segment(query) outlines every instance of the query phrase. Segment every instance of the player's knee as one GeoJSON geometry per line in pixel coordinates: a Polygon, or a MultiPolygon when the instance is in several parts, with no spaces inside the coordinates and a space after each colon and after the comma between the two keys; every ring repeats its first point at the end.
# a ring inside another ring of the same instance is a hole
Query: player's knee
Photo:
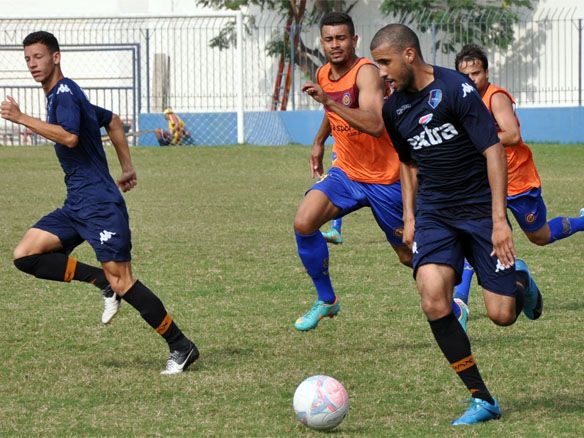
{"type": "Polygon", "coordinates": [[[22,245],[18,245],[13,251],[13,257],[15,260],[35,254],[36,253],[32,249],[22,245]]]}
{"type": "Polygon", "coordinates": [[[536,245],[540,246],[544,246],[548,244],[550,240],[548,236],[538,235],[532,234],[528,234],[527,236],[530,241],[536,245]]]}
{"type": "Polygon", "coordinates": [[[407,250],[408,251],[402,251],[398,252],[399,262],[408,267],[412,267],[412,255],[411,251],[407,250]]]}
{"type": "Polygon", "coordinates": [[[495,312],[488,312],[488,315],[492,322],[499,326],[507,326],[511,325],[516,321],[517,317],[516,313],[510,309],[501,309],[495,312]]]}
{"type": "Polygon", "coordinates": [[[428,320],[435,320],[443,317],[447,315],[451,312],[451,307],[444,300],[431,298],[433,297],[425,296],[422,292],[421,306],[422,310],[426,316],[428,320]]]}
{"type": "Polygon", "coordinates": [[[316,229],[315,225],[304,216],[297,213],[294,220],[294,231],[299,234],[308,235],[314,233],[316,229]]]}

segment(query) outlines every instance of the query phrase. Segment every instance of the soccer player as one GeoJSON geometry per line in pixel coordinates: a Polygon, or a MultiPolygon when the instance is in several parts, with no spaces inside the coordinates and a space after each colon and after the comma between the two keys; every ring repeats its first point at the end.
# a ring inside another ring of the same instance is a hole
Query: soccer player
{"type": "Polygon", "coordinates": [[[168,131],[160,129],[155,129],[155,134],[160,146],[192,144],[192,140],[184,122],[179,116],[175,114],[171,108],[166,108],[164,111],[164,116],[168,123],[168,131]]]}
{"type": "Polygon", "coordinates": [[[411,251],[402,243],[402,212],[398,157],[384,128],[381,113],[385,91],[377,69],[369,59],[356,57],[355,50],[357,40],[352,19],[345,13],[332,12],[324,16],[320,23],[321,45],[329,62],[317,71],[317,83],[307,82],[301,89],[323,105],[335,143],[336,160],[327,174],[323,175],[324,141],[313,144],[310,160],[311,173],[313,177],[322,177],[306,194],[297,211],[294,221],[294,227],[299,256],[314,284],[317,294],[316,302],[308,312],[296,320],[295,328],[302,331],[314,329],[322,318],[335,316],[341,308],[333,288],[328,271],[329,257],[328,248],[319,228],[331,219],[343,216],[362,207],[370,207],[377,222],[403,264],[411,266],[411,251]]]}
{"type": "Polygon", "coordinates": [[[133,276],[131,264],[131,235],[125,202],[119,190],[126,192],[136,186],[137,178],[126,142],[116,139],[123,134],[123,127],[118,117],[107,110],[92,105],[78,85],[70,79],[64,77],[60,67],[61,57],[59,43],[53,34],[43,31],[30,33],[23,41],[25,61],[35,81],[40,82],[47,97],[47,123],[22,113],[16,101],[9,96],[0,106],[2,118],[24,126],[55,143],[55,151],[65,174],[67,197],[63,206],[43,217],[26,232],[14,251],[14,264],[19,269],[38,278],[68,282],[75,280],[98,283],[105,287],[109,284],[114,292],[136,309],[145,321],[163,337],[169,346],[170,354],[163,374],[176,374],[185,370],[199,355],[197,348],[181,331],[156,295],[133,276]],[[122,170],[122,176],[115,183],[110,174],[100,135],[100,126],[108,126],[122,170]],[[88,241],[102,265],[103,270],[81,263],[68,255],[83,241],[88,241]]]}
{"type": "MultiPolygon", "coordinates": [[[[483,49],[475,44],[470,44],[463,47],[456,57],[455,62],[456,69],[460,72],[468,75],[475,84],[484,102],[496,121],[499,140],[505,147],[508,166],[507,206],[511,211],[524,233],[533,244],[543,246],[565,238],[584,230],[584,209],[580,209],[580,216],[574,218],[556,217],[547,222],[547,210],[542,194],[541,183],[530,148],[522,140],[519,121],[515,113],[515,101],[508,91],[489,82],[488,59],[483,49]]],[[[467,268],[464,282],[456,288],[455,295],[467,303],[473,271],[467,268]]]]}
{"type": "Polygon", "coordinates": [[[497,401],[490,393],[480,374],[472,354],[469,338],[452,313],[451,303],[454,286],[460,279],[465,256],[474,267],[482,286],[488,316],[495,324],[504,326],[513,324],[522,310],[529,319],[537,319],[541,314],[543,304],[540,294],[524,263],[516,262],[511,229],[506,217],[505,195],[507,170],[504,150],[498,139],[495,126],[474,86],[459,72],[424,63],[418,37],[409,27],[399,24],[390,24],[378,31],[371,42],[371,52],[383,78],[393,83],[396,90],[383,106],[383,116],[385,125],[399,154],[403,195],[404,225],[403,238],[413,251],[413,272],[421,298],[421,305],[436,341],[448,361],[471,393],[471,405],[461,417],[453,421],[454,425],[472,424],[499,418],[502,412],[497,401]]]}

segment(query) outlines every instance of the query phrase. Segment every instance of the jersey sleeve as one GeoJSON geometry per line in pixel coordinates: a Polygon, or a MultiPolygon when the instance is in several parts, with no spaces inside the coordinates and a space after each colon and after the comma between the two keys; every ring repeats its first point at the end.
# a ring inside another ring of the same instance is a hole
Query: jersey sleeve
{"type": "Polygon", "coordinates": [[[466,81],[461,75],[461,80],[455,87],[453,95],[453,110],[455,117],[459,120],[472,142],[479,151],[482,152],[491,146],[499,142],[496,126],[493,117],[484,104],[478,92],[470,80],[466,81]]]}
{"type": "Polygon", "coordinates": [[[388,98],[383,107],[382,114],[386,130],[398,154],[400,161],[404,163],[410,163],[413,161],[409,144],[399,132],[391,115],[394,111],[392,110],[393,106],[388,98]]]}
{"type": "Polygon", "coordinates": [[[95,105],[92,105],[95,111],[96,116],[98,123],[100,127],[104,127],[108,125],[111,122],[113,115],[112,111],[100,107],[95,105]]]}
{"type": "Polygon", "coordinates": [[[56,123],[69,133],[79,136],[80,132],[81,116],[81,104],[71,91],[65,91],[57,94],[56,99],[57,100],[55,109],[56,123]]]}

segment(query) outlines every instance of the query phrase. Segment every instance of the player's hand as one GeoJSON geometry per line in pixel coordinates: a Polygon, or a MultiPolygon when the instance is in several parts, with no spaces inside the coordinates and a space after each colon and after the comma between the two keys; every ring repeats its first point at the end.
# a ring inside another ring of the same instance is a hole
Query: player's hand
{"type": "Polygon", "coordinates": [[[491,256],[496,256],[502,266],[506,269],[512,266],[515,262],[516,254],[513,242],[511,229],[506,220],[493,223],[493,231],[492,235],[493,249],[491,256]]]}
{"type": "Polygon", "coordinates": [[[122,192],[126,192],[134,188],[137,184],[137,176],[136,171],[132,168],[124,171],[122,175],[118,178],[117,183],[118,186],[122,192]]]}
{"type": "Polygon", "coordinates": [[[316,101],[326,106],[329,100],[329,96],[325,93],[321,86],[310,81],[305,83],[302,87],[302,91],[306,93],[310,96],[316,101]]]}
{"type": "Polygon", "coordinates": [[[404,221],[403,235],[402,238],[403,243],[409,247],[411,250],[414,240],[415,226],[415,222],[414,220],[404,221]]]}
{"type": "Polygon", "coordinates": [[[10,96],[7,96],[5,101],[0,104],[0,114],[2,118],[13,122],[17,123],[22,113],[17,102],[10,96]]]}
{"type": "Polygon", "coordinates": [[[309,163],[311,175],[312,178],[321,178],[323,174],[323,163],[324,149],[324,145],[320,144],[313,144],[311,151],[311,155],[309,159],[309,163]]]}

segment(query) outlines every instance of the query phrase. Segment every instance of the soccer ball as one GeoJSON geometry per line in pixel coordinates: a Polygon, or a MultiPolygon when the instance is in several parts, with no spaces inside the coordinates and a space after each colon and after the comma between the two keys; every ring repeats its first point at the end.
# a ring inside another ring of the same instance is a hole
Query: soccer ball
{"type": "Polygon", "coordinates": [[[293,406],[298,420],[308,427],[319,430],[329,430],[334,428],[340,424],[348,412],[349,408],[349,400],[347,392],[341,383],[335,379],[331,377],[323,375],[315,375],[304,380],[296,389],[293,400],[293,406]]]}

